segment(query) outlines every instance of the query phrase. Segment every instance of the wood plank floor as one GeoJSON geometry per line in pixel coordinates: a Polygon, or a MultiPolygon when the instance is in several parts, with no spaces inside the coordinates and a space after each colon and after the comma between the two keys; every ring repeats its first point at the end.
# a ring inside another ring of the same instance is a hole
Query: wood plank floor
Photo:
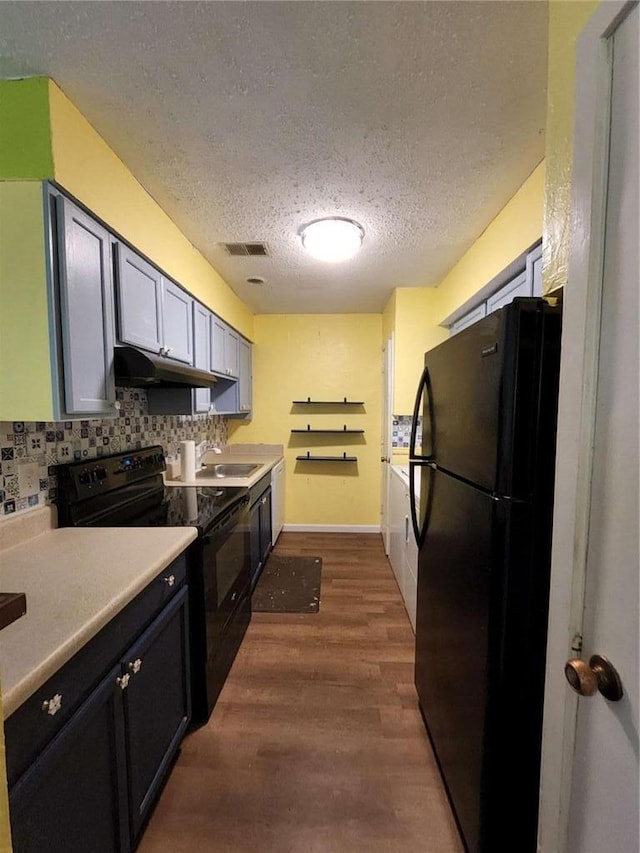
{"type": "Polygon", "coordinates": [[[219,853],[247,851],[274,853],[459,853],[462,849],[418,709],[413,680],[413,633],[379,535],[286,533],[280,536],[277,553],[315,555],[323,558],[321,601],[319,614],[254,614],[239,654],[208,724],[187,738],[139,848],[140,853],[219,853]]]}

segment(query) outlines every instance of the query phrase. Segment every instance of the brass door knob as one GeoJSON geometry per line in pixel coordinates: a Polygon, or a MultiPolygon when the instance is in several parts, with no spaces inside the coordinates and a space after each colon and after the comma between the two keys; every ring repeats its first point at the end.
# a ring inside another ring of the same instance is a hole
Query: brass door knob
{"type": "Polygon", "coordinates": [[[593,655],[588,663],[580,659],[571,659],[566,662],[564,670],[565,676],[570,686],[581,696],[592,696],[598,691],[606,698],[611,701],[619,701],[623,695],[623,689],[621,680],[615,668],[608,659],[600,655],[593,655]]]}

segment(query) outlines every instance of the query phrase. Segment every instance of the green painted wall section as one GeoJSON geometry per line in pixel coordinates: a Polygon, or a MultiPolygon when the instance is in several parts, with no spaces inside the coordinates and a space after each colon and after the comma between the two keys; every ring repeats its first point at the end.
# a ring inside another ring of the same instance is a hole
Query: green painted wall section
{"type": "Polygon", "coordinates": [[[42,184],[30,181],[0,183],[0,420],[48,420],[52,419],[53,405],[51,381],[44,234],[44,217],[42,184]]]}
{"type": "Polygon", "coordinates": [[[54,168],[49,109],[49,84],[47,78],[31,78],[23,80],[0,81],[0,180],[40,180],[53,178],[54,168]]]}

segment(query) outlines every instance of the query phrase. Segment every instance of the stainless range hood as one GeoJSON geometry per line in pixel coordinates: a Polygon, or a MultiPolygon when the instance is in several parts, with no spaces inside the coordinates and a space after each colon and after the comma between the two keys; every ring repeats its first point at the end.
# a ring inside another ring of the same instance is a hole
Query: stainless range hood
{"type": "Polygon", "coordinates": [[[202,388],[214,387],[216,379],[211,373],[189,365],[173,361],[159,355],[144,352],[133,347],[123,346],[114,348],[114,359],[115,385],[127,387],[202,388]]]}

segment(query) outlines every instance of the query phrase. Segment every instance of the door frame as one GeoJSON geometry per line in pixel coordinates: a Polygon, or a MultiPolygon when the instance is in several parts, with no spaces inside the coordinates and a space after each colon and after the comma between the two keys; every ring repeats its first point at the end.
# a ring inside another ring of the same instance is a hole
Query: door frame
{"type": "Polygon", "coordinates": [[[611,35],[628,12],[637,4],[637,0],[612,0],[599,5],[581,33],[576,46],[576,74],[573,163],[571,198],[568,278],[571,282],[564,292],[562,356],[561,360],[548,642],[541,769],[538,853],[561,853],[566,850],[576,730],[578,695],[568,688],[564,677],[564,663],[581,652],[590,502],[590,484],[592,472],[602,294],[612,68],[611,35]]]}
{"type": "Polygon", "coordinates": [[[390,536],[389,521],[390,487],[390,473],[392,442],[393,399],[394,389],[394,333],[391,332],[382,349],[382,399],[381,416],[382,420],[381,439],[381,463],[382,467],[381,488],[381,529],[385,554],[389,555],[390,536]]]}

